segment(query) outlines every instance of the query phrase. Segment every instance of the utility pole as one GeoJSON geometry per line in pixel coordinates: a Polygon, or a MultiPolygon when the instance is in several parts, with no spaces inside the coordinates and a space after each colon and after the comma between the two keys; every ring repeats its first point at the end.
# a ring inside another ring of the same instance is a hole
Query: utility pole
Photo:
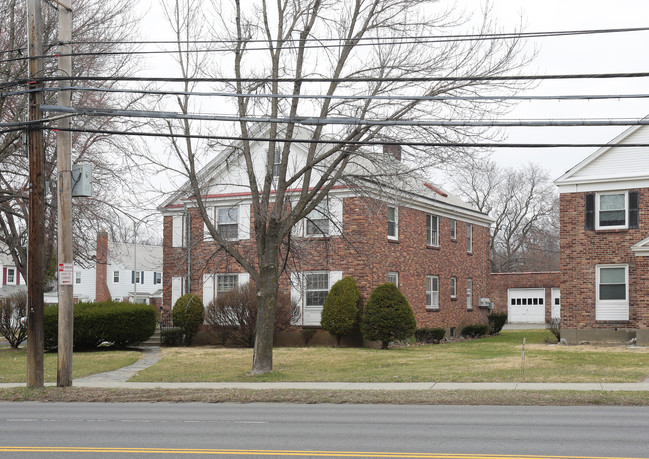
{"type": "Polygon", "coordinates": [[[27,386],[31,388],[43,387],[44,383],[44,300],[43,296],[44,266],[44,196],[45,192],[44,179],[44,146],[42,125],[31,123],[42,120],[41,105],[43,101],[42,84],[32,80],[42,77],[43,32],[40,0],[27,0],[28,22],[28,48],[29,62],[28,67],[30,83],[29,106],[29,139],[28,143],[29,163],[29,216],[28,227],[29,231],[28,244],[28,308],[27,315],[28,319],[27,370],[27,386]]]}
{"type": "MultiPolygon", "coordinates": [[[[70,121],[70,117],[64,117],[58,120],[59,131],[57,135],[58,209],[57,215],[58,233],[58,264],[69,270],[73,265],[72,226],[72,199],[71,144],[70,121]]],[[[58,387],[68,387],[72,385],[73,356],[73,286],[71,282],[62,282],[64,276],[60,276],[58,286],[58,352],[57,383],[58,387]]],[[[70,44],[72,37],[72,17],[71,0],[58,0],[59,8],[59,27],[58,34],[60,55],[58,61],[60,77],[72,77],[72,48],[70,44]]],[[[58,94],[58,102],[60,106],[70,107],[71,103],[71,94],[69,90],[60,90],[58,94]]],[[[62,80],[59,86],[64,87],[71,84],[70,80],[62,80]]]]}

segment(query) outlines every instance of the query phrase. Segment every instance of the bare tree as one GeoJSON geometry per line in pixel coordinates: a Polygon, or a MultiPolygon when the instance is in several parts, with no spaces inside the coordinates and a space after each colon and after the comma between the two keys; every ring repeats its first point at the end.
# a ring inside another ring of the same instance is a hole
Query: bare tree
{"type": "MultiPolygon", "coordinates": [[[[489,129],[464,126],[448,127],[432,126],[422,121],[492,117],[508,108],[495,102],[465,97],[487,94],[497,89],[503,95],[519,88],[508,81],[488,81],[481,78],[516,73],[524,62],[517,39],[463,40],[434,39],[462,24],[475,23],[478,36],[496,30],[488,15],[488,1],[480,19],[463,17],[431,0],[332,0],[228,2],[213,1],[213,11],[198,10],[193,0],[176,0],[167,10],[178,41],[177,60],[185,77],[203,73],[228,80],[217,89],[232,94],[229,105],[219,105],[221,113],[231,108],[238,120],[228,125],[223,123],[218,130],[184,120],[177,124],[167,121],[166,132],[187,137],[170,142],[169,157],[157,157],[159,166],[169,168],[172,163],[188,180],[182,192],[192,195],[211,235],[220,248],[247,270],[258,289],[259,304],[252,374],[272,371],[272,340],[279,281],[285,265],[283,256],[292,250],[291,229],[316,209],[336,185],[351,184],[361,193],[367,189],[396,193],[415,171],[472,158],[475,150],[453,144],[484,140],[495,135],[489,129]],[[256,253],[242,253],[237,245],[222,237],[208,215],[202,197],[210,186],[201,172],[203,165],[214,158],[216,149],[230,153],[219,158],[241,168],[252,199],[256,253]],[[191,40],[207,34],[218,42],[222,56],[217,65],[195,60],[191,40]],[[224,133],[242,139],[234,145],[211,143],[199,146],[189,136],[202,132],[224,133]],[[406,144],[401,162],[385,155],[377,144],[406,144]],[[295,165],[291,147],[296,141],[305,146],[305,160],[295,165]],[[260,139],[269,145],[259,170],[254,145],[260,139]],[[200,18],[200,13],[211,15],[209,22],[200,18]],[[451,145],[431,148],[430,143],[451,145]]],[[[185,115],[200,106],[187,96],[179,96],[176,107],[185,115]]]]}
{"type": "MultiPolygon", "coordinates": [[[[109,228],[114,220],[107,214],[111,204],[115,205],[131,188],[130,184],[134,182],[128,156],[120,154],[128,150],[126,139],[84,132],[73,132],[73,162],[78,163],[89,163],[93,165],[93,198],[76,199],[74,205],[74,251],[77,259],[90,258],[92,244],[97,228],[109,228]]],[[[127,0],[113,1],[90,0],[73,2],[73,51],[76,55],[73,59],[74,72],[72,78],[93,72],[108,76],[117,76],[129,72],[133,66],[133,60],[127,52],[129,48],[114,43],[129,37],[134,21],[132,3],[127,0]]],[[[29,194],[27,149],[20,130],[8,130],[0,136],[0,247],[10,255],[20,272],[26,277],[27,206],[29,194]]],[[[18,0],[0,0],[0,48],[4,60],[0,64],[0,78],[5,96],[0,97],[0,122],[18,124],[25,120],[27,109],[27,97],[20,94],[21,86],[15,83],[27,76],[25,2],[18,0]]],[[[48,260],[56,256],[55,242],[56,232],[56,164],[55,133],[45,128],[46,179],[50,184],[51,195],[46,198],[46,253],[48,260]]],[[[102,91],[73,91],[72,105],[99,107],[116,104],[128,106],[132,102],[102,91]]],[[[53,55],[57,48],[56,30],[58,13],[53,2],[43,9],[45,55],[53,55]]],[[[83,131],[114,128],[114,120],[76,117],[73,121],[73,128],[83,131]]],[[[44,76],[56,76],[56,58],[44,58],[44,76]]],[[[49,86],[45,94],[45,103],[56,105],[56,92],[49,86]]],[[[116,83],[102,82],[99,87],[108,88],[116,83]]]]}
{"type": "Polygon", "coordinates": [[[558,269],[558,242],[559,238],[558,223],[558,198],[554,185],[550,182],[548,172],[532,162],[518,169],[500,167],[490,159],[477,159],[461,167],[454,168],[451,175],[456,186],[456,192],[481,211],[489,214],[493,219],[491,246],[492,268],[494,272],[510,272],[552,270],[558,269]]]}

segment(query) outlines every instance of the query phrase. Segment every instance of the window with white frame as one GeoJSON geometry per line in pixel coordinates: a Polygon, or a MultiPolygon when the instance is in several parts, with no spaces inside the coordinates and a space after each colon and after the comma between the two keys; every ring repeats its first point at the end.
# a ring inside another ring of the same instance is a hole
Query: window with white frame
{"type": "Polygon", "coordinates": [[[627,192],[616,192],[614,193],[598,193],[596,201],[596,219],[597,229],[604,228],[608,229],[627,228],[628,217],[627,192]]]}
{"type": "Polygon", "coordinates": [[[450,236],[452,240],[458,239],[457,238],[457,221],[455,220],[450,220],[450,236]]]}
{"type": "Polygon", "coordinates": [[[238,239],[238,231],[239,209],[238,205],[233,207],[217,208],[216,211],[217,231],[222,238],[230,240],[234,240],[238,239]]]}
{"type": "Polygon", "coordinates": [[[456,298],[457,296],[457,278],[455,277],[451,277],[450,282],[451,280],[451,298],[456,298]]]}
{"type": "Polygon", "coordinates": [[[471,278],[468,278],[467,281],[467,291],[466,289],[467,295],[467,309],[472,309],[473,307],[473,282],[471,278]]]}
{"type": "Polygon", "coordinates": [[[621,264],[617,265],[596,265],[596,320],[629,320],[629,297],[628,264],[621,264]]]}
{"type": "Polygon", "coordinates": [[[120,272],[118,271],[113,271],[113,283],[118,284],[120,280],[120,272]]]}
{"type": "Polygon", "coordinates": [[[81,284],[81,272],[75,272],[75,284],[81,284]]]}
{"type": "Polygon", "coordinates": [[[387,282],[396,285],[397,287],[399,286],[398,281],[398,273],[396,272],[388,272],[387,277],[387,282]]]}
{"type": "Polygon", "coordinates": [[[388,234],[388,239],[398,239],[398,208],[393,206],[388,206],[387,209],[388,234]]]}
{"type": "Polygon", "coordinates": [[[6,283],[9,284],[13,285],[17,283],[17,273],[16,268],[7,268],[6,271],[6,283]]]}
{"type": "Polygon", "coordinates": [[[238,283],[238,274],[216,274],[216,296],[232,290],[237,287],[238,283]]]}
{"type": "Polygon", "coordinates": [[[305,273],[305,308],[322,308],[329,290],[329,272],[319,272],[317,273],[305,273]]]}
{"type": "Polygon", "coordinates": [[[131,277],[132,277],[131,283],[138,284],[143,284],[144,282],[144,272],[136,271],[131,271],[132,275],[131,277]]]}
{"type": "Polygon", "coordinates": [[[427,236],[427,246],[439,246],[439,218],[434,215],[426,214],[427,236]]]}
{"type": "Polygon", "coordinates": [[[308,236],[326,236],[330,235],[330,228],[329,211],[327,201],[324,200],[318,204],[314,210],[313,210],[307,215],[306,220],[305,234],[308,236]]]}
{"type": "Polygon", "coordinates": [[[471,224],[467,224],[467,252],[472,253],[473,245],[473,225],[471,224]]]}
{"type": "Polygon", "coordinates": [[[154,272],[154,284],[161,284],[162,282],[162,273],[156,272],[154,272]]]}
{"type": "Polygon", "coordinates": [[[439,309],[439,280],[438,276],[426,276],[426,308],[431,309],[439,309]]]}

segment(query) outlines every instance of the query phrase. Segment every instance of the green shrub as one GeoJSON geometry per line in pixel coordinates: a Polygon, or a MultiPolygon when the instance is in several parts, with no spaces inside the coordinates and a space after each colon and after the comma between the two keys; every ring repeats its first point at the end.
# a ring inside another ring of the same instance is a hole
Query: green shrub
{"type": "Polygon", "coordinates": [[[497,335],[501,331],[507,320],[507,313],[493,313],[488,316],[489,330],[489,334],[493,335],[497,335]]]}
{"type": "Polygon", "coordinates": [[[203,323],[205,312],[201,299],[196,294],[185,294],[178,299],[172,309],[172,319],[174,326],[183,329],[185,336],[185,344],[191,345],[200,325],[203,323]]]}
{"type": "Polygon", "coordinates": [[[439,343],[444,339],[446,332],[446,328],[420,328],[415,331],[415,338],[417,343],[423,343],[428,344],[439,343]]]}
{"type": "Polygon", "coordinates": [[[184,333],[182,329],[175,327],[172,328],[161,330],[160,336],[161,340],[161,345],[168,346],[179,346],[183,344],[183,337],[184,333]]]}
{"type": "MultiPolygon", "coordinates": [[[[257,288],[253,282],[249,282],[220,295],[213,301],[208,304],[205,311],[205,321],[210,327],[210,332],[224,342],[228,341],[236,346],[253,347],[256,333],[258,303],[257,288]]],[[[300,311],[295,303],[291,301],[290,296],[279,292],[276,305],[275,314],[274,335],[290,328],[292,323],[299,318],[300,311]]]]}
{"type": "Polygon", "coordinates": [[[472,325],[468,325],[463,328],[461,332],[461,336],[472,338],[475,338],[483,336],[487,334],[489,328],[488,324],[474,324],[472,325]]]}
{"type": "MultiPolygon", "coordinates": [[[[120,348],[145,342],[155,332],[156,324],[156,308],[150,305],[127,303],[117,303],[109,301],[98,303],[78,303],[73,306],[73,346],[75,350],[95,348],[105,341],[120,348]]],[[[49,351],[55,350],[58,345],[58,306],[47,306],[44,312],[44,348],[49,351]]]]}
{"type": "Polygon", "coordinates": [[[326,297],[321,316],[321,326],[336,338],[336,346],[340,346],[342,337],[349,334],[353,331],[358,328],[360,313],[361,296],[356,281],[351,277],[345,277],[333,285],[326,297]]]}
{"type": "Polygon", "coordinates": [[[386,283],[378,286],[374,289],[366,306],[361,328],[363,334],[366,339],[373,341],[380,341],[383,349],[387,349],[390,342],[397,340],[403,340],[411,337],[415,334],[416,322],[412,309],[404,296],[394,284],[386,283]]]}

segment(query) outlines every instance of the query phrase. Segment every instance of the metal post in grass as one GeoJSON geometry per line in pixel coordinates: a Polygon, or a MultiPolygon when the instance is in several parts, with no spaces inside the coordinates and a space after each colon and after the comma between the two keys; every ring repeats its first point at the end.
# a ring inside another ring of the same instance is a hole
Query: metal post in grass
{"type": "Polygon", "coordinates": [[[522,352],[521,357],[522,357],[521,366],[521,379],[524,379],[525,367],[525,348],[526,338],[523,338],[522,348],[522,352]]]}

